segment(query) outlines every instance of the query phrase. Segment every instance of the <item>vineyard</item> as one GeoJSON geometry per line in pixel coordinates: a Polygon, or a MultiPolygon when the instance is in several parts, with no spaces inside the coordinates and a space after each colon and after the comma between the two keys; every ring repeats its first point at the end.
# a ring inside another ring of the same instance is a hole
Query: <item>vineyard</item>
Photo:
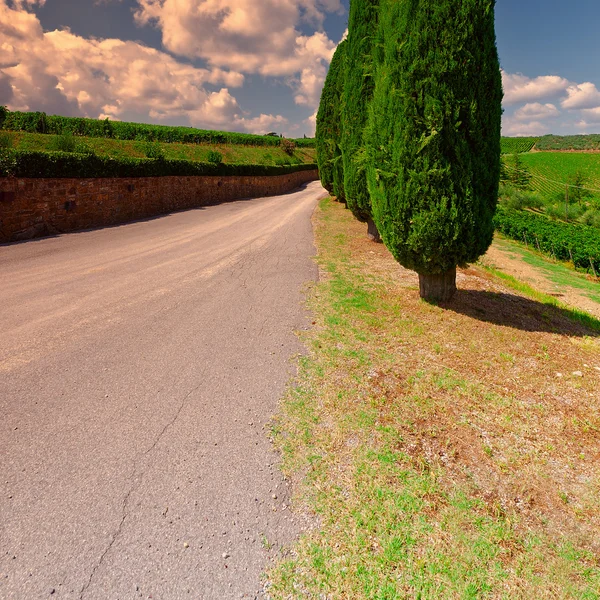
{"type": "Polygon", "coordinates": [[[185,160],[199,162],[214,162],[216,156],[224,164],[247,164],[280,166],[316,162],[316,152],[315,148],[295,147],[293,142],[285,148],[281,146],[264,146],[216,143],[212,144],[186,144],[175,142],[168,143],[75,136],[70,134],[56,135],[6,131],[0,131],[0,148],[7,147],[20,152],[42,152],[65,151],[80,154],[93,154],[118,160],[132,158],[155,158],[159,157],[169,160],[185,160]]]}
{"type": "Polygon", "coordinates": [[[560,260],[569,261],[576,267],[596,275],[600,273],[600,239],[595,228],[553,221],[544,216],[525,211],[508,210],[499,205],[495,218],[495,225],[497,230],[511,238],[531,245],[541,251],[560,260]]]}
{"type": "Polygon", "coordinates": [[[501,137],[501,153],[504,154],[525,153],[530,152],[537,143],[540,138],[532,137],[501,137]]]}
{"type": "Polygon", "coordinates": [[[565,136],[547,135],[539,138],[536,144],[536,149],[543,151],[566,151],[570,150],[581,151],[596,151],[600,150],[600,134],[592,134],[588,135],[579,135],[565,136]]]}
{"type": "MultiPolygon", "coordinates": [[[[276,147],[283,143],[278,135],[259,135],[231,132],[195,129],[190,127],[177,127],[105,120],[47,115],[42,112],[29,112],[9,111],[0,105],[0,128],[11,131],[18,131],[45,134],[68,134],[93,138],[103,138],[152,142],[196,144],[229,144],[276,147]]],[[[314,139],[299,139],[294,141],[298,147],[314,147],[314,139]]]]}
{"type": "Polygon", "coordinates": [[[581,176],[582,186],[591,190],[591,196],[600,197],[600,154],[545,152],[522,154],[520,159],[524,168],[531,176],[529,187],[540,194],[544,198],[553,199],[560,195],[565,196],[566,185],[572,185],[578,172],[581,176]]]}

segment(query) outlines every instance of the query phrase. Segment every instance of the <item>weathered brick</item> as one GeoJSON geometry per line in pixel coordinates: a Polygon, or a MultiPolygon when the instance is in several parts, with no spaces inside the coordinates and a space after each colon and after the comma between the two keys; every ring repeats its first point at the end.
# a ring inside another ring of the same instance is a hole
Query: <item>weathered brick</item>
{"type": "Polygon", "coordinates": [[[319,178],[317,171],[305,171],[288,175],[269,177],[265,176],[223,177],[171,177],[149,178],[98,179],[0,179],[1,191],[13,193],[11,202],[0,202],[0,243],[45,235],[57,230],[63,232],[122,223],[132,220],[242,198],[282,194],[288,192],[302,184],[319,178]],[[75,210],[65,211],[66,201],[75,201],[75,210]]]}

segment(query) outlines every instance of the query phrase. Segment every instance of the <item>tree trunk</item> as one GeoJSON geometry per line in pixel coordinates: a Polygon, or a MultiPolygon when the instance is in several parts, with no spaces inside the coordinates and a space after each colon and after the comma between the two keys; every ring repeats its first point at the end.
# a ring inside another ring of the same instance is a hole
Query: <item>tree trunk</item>
{"type": "Polygon", "coordinates": [[[382,241],[380,234],[375,223],[371,217],[367,221],[367,232],[368,238],[375,242],[379,243],[383,242],[382,241]]]}
{"type": "Polygon", "coordinates": [[[430,274],[419,274],[420,297],[428,301],[447,302],[451,300],[456,291],[456,267],[444,273],[432,275],[430,274]]]}

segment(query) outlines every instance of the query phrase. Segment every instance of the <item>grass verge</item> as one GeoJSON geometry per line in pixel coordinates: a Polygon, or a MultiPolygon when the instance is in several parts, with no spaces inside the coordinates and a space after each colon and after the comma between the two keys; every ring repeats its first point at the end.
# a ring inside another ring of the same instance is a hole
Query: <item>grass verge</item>
{"type": "Polygon", "coordinates": [[[268,573],[272,598],[513,598],[600,598],[600,578],[600,342],[596,328],[541,298],[512,293],[498,276],[476,268],[459,273],[460,292],[449,306],[436,306],[419,301],[416,275],[399,267],[383,247],[366,241],[365,228],[339,205],[325,199],[316,214],[315,223],[321,279],[310,298],[316,326],[305,334],[309,352],[273,426],[274,439],[283,452],[285,473],[296,480],[297,502],[318,514],[320,527],[301,539],[291,556],[268,573]]]}
{"type": "Polygon", "coordinates": [[[572,288],[580,291],[591,300],[600,304],[600,286],[598,280],[591,279],[589,275],[576,271],[572,264],[554,260],[531,248],[526,247],[523,243],[505,238],[496,233],[495,242],[499,248],[511,253],[530,266],[541,271],[552,283],[561,288],[572,288]]]}

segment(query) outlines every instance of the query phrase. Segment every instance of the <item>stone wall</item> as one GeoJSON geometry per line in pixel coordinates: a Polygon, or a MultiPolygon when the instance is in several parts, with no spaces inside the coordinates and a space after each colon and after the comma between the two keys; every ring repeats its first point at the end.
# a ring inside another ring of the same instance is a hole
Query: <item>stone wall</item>
{"type": "Polygon", "coordinates": [[[276,176],[230,176],[226,177],[206,176],[182,177],[70,179],[0,178],[0,242],[18,241],[53,234],[89,228],[108,226],[191,208],[251,197],[273,196],[290,192],[304,183],[318,179],[318,171],[312,170],[276,176]]]}

